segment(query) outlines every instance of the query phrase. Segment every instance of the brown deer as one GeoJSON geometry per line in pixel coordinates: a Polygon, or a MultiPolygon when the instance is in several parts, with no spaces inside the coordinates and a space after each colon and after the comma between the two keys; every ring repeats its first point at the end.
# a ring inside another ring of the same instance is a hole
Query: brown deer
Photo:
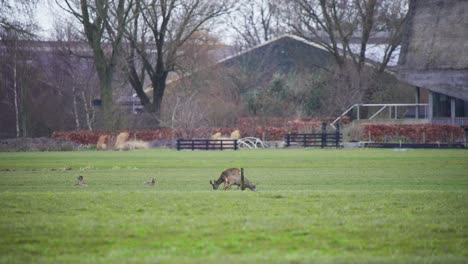
{"type": "MultiPolygon", "coordinates": [[[[223,171],[217,181],[210,180],[210,184],[211,184],[214,190],[217,190],[220,184],[224,182],[224,190],[226,190],[231,189],[232,185],[237,185],[239,189],[241,185],[241,170],[238,168],[230,168],[223,171]]],[[[252,184],[245,178],[244,179],[244,186],[249,189],[253,191],[256,191],[256,185],[252,184]]]]}

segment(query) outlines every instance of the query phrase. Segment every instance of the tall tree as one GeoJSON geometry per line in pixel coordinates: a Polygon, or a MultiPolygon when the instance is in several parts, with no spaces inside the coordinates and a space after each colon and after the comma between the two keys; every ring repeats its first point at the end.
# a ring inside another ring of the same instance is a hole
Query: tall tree
{"type": "MultiPolygon", "coordinates": [[[[25,94],[27,88],[24,83],[20,83],[21,75],[21,70],[26,68],[21,66],[25,61],[21,61],[25,52],[18,52],[18,42],[22,40],[30,39],[34,37],[35,24],[31,17],[33,17],[33,12],[38,0],[0,0],[0,37],[2,48],[13,56],[8,56],[4,65],[8,67],[9,71],[2,71],[0,74],[0,81],[5,81],[10,78],[6,72],[12,71],[10,86],[5,88],[13,93],[13,104],[15,111],[15,132],[16,137],[22,136],[26,136],[27,132],[26,123],[27,125],[27,110],[23,94],[25,94]]],[[[5,91],[5,95],[10,92],[5,91]]]]}
{"type": "Polygon", "coordinates": [[[271,39],[284,31],[283,25],[280,21],[278,14],[279,14],[279,6],[278,8],[279,1],[275,0],[257,0],[253,1],[250,0],[241,2],[235,12],[232,13],[231,18],[231,26],[238,36],[236,39],[241,49],[253,47],[271,39]]]}
{"type": "Polygon", "coordinates": [[[49,61],[50,66],[45,69],[48,75],[49,84],[57,88],[64,87],[71,88],[71,93],[62,89],[64,93],[67,92],[67,97],[72,99],[73,103],[73,115],[75,122],[75,129],[80,130],[85,127],[89,130],[93,130],[93,122],[95,114],[92,107],[90,106],[93,94],[95,94],[97,85],[97,80],[96,71],[93,64],[93,57],[86,48],[87,44],[84,37],[70,20],[66,19],[62,19],[54,22],[54,37],[56,40],[56,44],[54,48],[54,59],[49,61]]]}
{"type": "Polygon", "coordinates": [[[64,0],[62,1],[56,0],[57,4],[70,13],[78,20],[83,27],[86,39],[92,51],[96,70],[99,79],[100,87],[101,105],[104,116],[104,125],[107,129],[112,128],[113,101],[112,94],[113,94],[112,83],[117,64],[121,54],[121,50],[125,26],[129,18],[128,16],[133,4],[133,0],[81,0],[78,2],[75,0],[64,0]]]}
{"type": "Polygon", "coordinates": [[[196,32],[206,30],[214,20],[227,12],[231,6],[227,0],[214,1],[208,0],[136,0],[132,16],[133,22],[128,24],[126,36],[130,44],[128,55],[128,69],[130,82],[147,112],[153,113],[156,122],[160,123],[162,101],[166,88],[166,83],[169,73],[177,70],[180,65],[179,62],[182,57],[188,55],[183,53],[181,49],[184,45],[196,32]],[[144,80],[146,74],[149,78],[153,90],[152,99],[144,91],[144,80]],[[136,60],[141,61],[139,65],[136,60]]]}
{"type": "Polygon", "coordinates": [[[32,35],[33,31],[36,27],[33,20],[31,19],[33,12],[34,8],[39,0],[0,0],[0,33],[4,34],[5,32],[9,32],[13,31],[20,35],[32,35]]]}
{"type": "Polygon", "coordinates": [[[15,137],[25,137],[34,135],[33,127],[35,113],[34,108],[37,103],[35,100],[44,90],[45,83],[39,64],[39,49],[36,45],[31,45],[31,41],[20,39],[21,34],[19,34],[15,31],[9,31],[9,34],[2,37],[2,41],[0,47],[0,101],[8,106],[5,112],[5,118],[8,118],[8,112],[14,112],[15,122],[15,137]]]}
{"type": "MultiPolygon", "coordinates": [[[[407,12],[408,0],[290,0],[288,5],[283,5],[283,13],[293,33],[318,43],[332,54],[338,67],[334,66],[332,76],[354,81],[346,81],[343,85],[350,85],[342,91],[353,91],[358,92],[357,101],[364,102],[369,102],[380,85],[378,81],[372,81],[379,79],[381,74],[386,70],[391,58],[401,42],[401,36],[407,12]],[[381,56],[372,71],[364,68],[369,59],[369,53],[371,40],[378,39],[381,50],[381,56]]],[[[343,109],[349,106],[343,104],[343,109]]]]}
{"type": "Polygon", "coordinates": [[[378,72],[383,72],[394,52],[401,42],[401,34],[406,16],[408,0],[295,0],[291,0],[289,5],[284,5],[284,13],[293,32],[302,37],[317,42],[333,54],[338,65],[342,65],[349,59],[354,63],[359,71],[363,66],[367,59],[368,48],[370,39],[380,34],[381,43],[386,45],[378,72]],[[354,47],[357,42],[358,48],[354,47]]]}

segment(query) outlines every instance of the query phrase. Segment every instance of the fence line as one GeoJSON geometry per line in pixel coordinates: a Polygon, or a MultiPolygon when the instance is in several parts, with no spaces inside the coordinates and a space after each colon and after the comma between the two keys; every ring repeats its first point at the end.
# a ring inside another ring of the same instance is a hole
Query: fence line
{"type": "Polygon", "coordinates": [[[327,133],[326,128],[326,123],[322,123],[322,133],[314,133],[294,134],[296,133],[290,134],[286,134],[285,137],[287,147],[291,146],[291,143],[297,143],[305,147],[318,147],[322,148],[329,147],[333,147],[340,148],[342,140],[342,135],[339,125],[336,125],[336,131],[333,133],[327,133]]]}
{"type": "Polygon", "coordinates": [[[177,150],[187,149],[192,150],[227,150],[231,149],[234,150],[238,150],[238,144],[237,140],[225,139],[216,140],[210,139],[177,139],[177,150]]]}

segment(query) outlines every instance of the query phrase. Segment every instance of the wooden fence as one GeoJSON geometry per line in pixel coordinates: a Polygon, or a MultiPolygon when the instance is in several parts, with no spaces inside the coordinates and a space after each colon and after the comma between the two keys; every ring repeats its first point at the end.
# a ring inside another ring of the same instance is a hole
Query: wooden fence
{"type": "Polygon", "coordinates": [[[285,135],[286,146],[289,147],[294,144],[305,147],[321,147],[319,148],[333,147],[340,148],[342,141],[342,135],[339,125],[336,126],[336,131],[331,133],[327,133],[326,129],[326,125],[324,122],[322,125],[322,133],[316,133],[296,134],[294,133],[285,135]]]}
{"type": "Polygon", "coordinates": [[[177,150],[187,149],[192,150],[238,150],[238,144],[237,140],[224,139],[220,140],[206,139],[177,139],[177,150]]]}

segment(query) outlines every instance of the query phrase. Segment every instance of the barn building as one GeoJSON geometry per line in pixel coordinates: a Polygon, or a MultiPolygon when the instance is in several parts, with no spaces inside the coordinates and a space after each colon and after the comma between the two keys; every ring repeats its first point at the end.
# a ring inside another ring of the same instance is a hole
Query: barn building
{"type": "Polygon", "coordinates": [[[411,0],[410,3],[406,29],[404,33],[399,62],[398,78],[416,87],[416,104],[425,101],[429,104],[427,118],[430,123],[460,125],[468,125],[468,15],[468,1],[464,0],[411,0]]]}

